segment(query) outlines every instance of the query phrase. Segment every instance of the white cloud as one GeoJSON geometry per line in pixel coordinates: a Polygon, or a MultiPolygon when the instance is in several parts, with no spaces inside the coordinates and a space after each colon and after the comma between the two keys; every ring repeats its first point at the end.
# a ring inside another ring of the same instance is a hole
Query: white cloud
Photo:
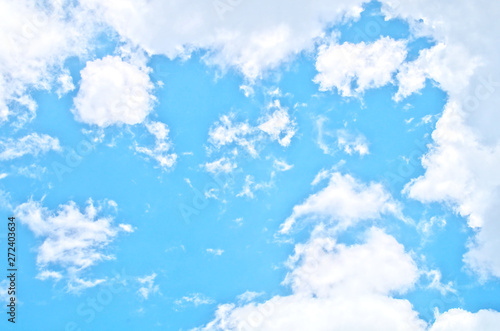
{"type": "Polygon", "coordinates": [[[440,218],[435,216],[433,216],[429,218],[431,219],[420,221],[417,225],[417,230],[422,234],[425,236],[430,236],[432,233],[434,228],[437,227],[442,228],[446,226],[446,221],[444,218],[440,218]]]}
{"type": "Polygon", "coordinates": [[[500,313],[492,310],[480,310],[476,313],[472,313],[461,309],[452,309],[442,314],[438,314],[435,322],[429,331],[463,331],[476,330],[493,331],[497,330],[500,323],[500,313]]]}
{"type": "Polygon", "coordinates": [[[172,145],[168,137],[169,131],[168,127],[164,123],[158,122],[149,122],[145,124],[147,129],[155,138],[155,145],[153,149],[146,147],[140,146],[136,143],[135,147],[135,151],[146,156],[151,158],[158,162],[160,166],[164,171],[174,166],[177,159],[177,154],[170,151],[172,149],[172,145]]]}
{"type": "Polygon", "coordinates": [[[371,330],[424,330],[427,324],[418,318],[418,314],[407,300],[393,298],[392,294],[403,293],[412,288],[418,278],[418,269],[412,258],[396,240],[379,229],[374,228],[368,231],[364,243],[346,246],[325,235],[324,229],[318,228],[307,243],[296,246],[294,255],[290,257],[288,265],[290,270],[283,283],[291,287],[293,294],[286,296],[275,296],[262,303],[251,302],[247,303],[219,305],[214,320],[206,325],[202,330],[239,330],[243,329],[268,330],[371,330]]]}
{"type": "Polygon", "coordinates": [[[393,17],[398,17],[408,21],[415,35],[432,37],[437,43],[432,49],[421,51],[418,59],[404,66],[399,76],[400,90],[394,98],[398,100],[422,88],[423,79],[430,78],[448,94],[447,104],[442,115],[437,122],[432,137],[434,141],[427,155],[421,159],[426,172],[406,187],[408,195],[423,202],[441,202],[452,206],[457,213],[468,218],[468,224],[476,231],[463,261],[483,278],[494,276],[500,278],[500,244],[498,240],[500,209],[498,202],[500,195],[500,180],[497,170],[500,166],[500,154],[498,144],[500,115],[498,111],[500,96],[497,92],[500,85],[500,66],[498,62],[499,47],[497,42],[500,23],[496,14],[500,8],[500,3],[460,1],[440,1],[424,0],[417,2],[404,1],[397,6],[386,6],[393,1],[385,0],[382,9],[393,17]]]}
{"type": "Polygon", "coordinates": [[[291,139],[296,133],[296,123],[290,119],[288,112],[286,108],[281,107],[279,100],[275,100],[270,106],[270,108],[277,108],[272,114],[269,114],[259,120],[263,122],[257,127],[262,131],[266,133],[270,136],[273,141],[278,140],[279,144],[287,148],[290,145],[291,139]]]}
{"type": "Polygon", "coordinates": [[[40,166],[36,164],[32,164],[29,166],[21,166],[16,169],[18,174],[24,176],[28,178],[37,179],[41,179],[43,175],[47,172],[47,168],[45,167],[40,166]]]}
{"type": "Polygon", "coordinates": [[[42,280],[46,280],[51,278],[55,280],[56,281],[58,281],[63,278],[63,275],[59,272],[48,270],[41,270],[36,277],[38,279],[42,280]]]}
{"type": "Polygon", "coordinates": [[[361,134],[354,134],[345,129],[329,130],[324,123],[328,123],[328,118],[324,116],[318,116],[315,122],[317,131],[317,143],[321,150],[326,154],[333,155],[339,150],[351,155],[356,152],[361,156],[369,154],[369,144],[365,136],[361,134]]]}
{"type": "Polygon", "coordinates": [[[231,161],[231,160],[226,157],[223,157],[218,160],[212,162],[208,162],[204,164],[204,168],[209,172],[215,174],[221,173],[221,172],[225,173],[229,173],[233,171],[233,170],[237,168],[237,164],[232,162],[231,161]]]}
{"type": "Polygon", "coordinates": [[[438,83],[444,90],[450,91],[452,90],[457,91],[461,90],[467,85],[474,70],[479,63],[477,59],[472,59],[461,56],[457,56],[457,54],[466,51],[458,47],[451,45],[447,45],[442,42],[431,48],[420,51],[419,56],[415,61],[404,63],[397,74],[397,78],[399,87],[398,91],[394,97],[395,101],[400,101],[410,95],[424,88],[426,79],[432,79],[438,83]],[[454,70],[459,68],[461,70],[454,70]]]}
{"type": "Polygon", "coordinates": [[[214,300],[211,299],[199,293],[195,293],[188,296],[184,296],[180,299],[176,300],[175,301],[174,303],[179,306],[183,306],[187,304],[192,304],[195,306],[210,304],[214,304],[214,300]]]}
{"type": "Polygon", "coordinates": [[[152,274],[148,276],[140,277],[137,279],[140,284],[142,284],[142,288],[139,288],[138,293],[142,296],[144,300],[147,300],[150,296],[159,292],[159,285],[154,285],[154,281],[157,275],[156,273],[152,273],[152,274]]]}
{"type": "Polygon", "coordinates": [[[318,192],[311,195],[301,204],[294,206],[292,214],[281,226],[280,233],[289,233],[293,225],[300,219],[304,219],[308,221],[315,220],[327,221],[331,223],[335,222],[337,229],[344,229],[357,223],[362,220],[378,219],[384,214],[392,214],[399,218],[404,220],[402,213],[400,204],[396,201],[391,196],[380,183],[375,183],[365,184],[361,182],[349,175],[343,175],[338,172],[321,172],[319,177],[312,182],[317,185],[321,180],[329,177],[328,185],[318,192]]]}
{"type": "Polygon", "coordinates": [[[457,213],[468,218],[469,226],[478,230],[475,240],[469,247],[470,251],[465,255],[465,262],[484,277],[492,275],[500,276],[500,260],[495,253],[500,247],[495,235],[500,231],[500,225],[496,221],[500,212],[496,202],[500,197],[500,177],[495,166],[500,164],[500,148],[492,146],[488,147],[479,142],[460,114],[459,105],[449,101],[442,116],[436,124],[436,129],[432,135],[435,144],[422,159],[422,164],[426,170],[425,175],[411,181],[405,188],[405,192],[412,198],[425,202],[439,201],[452,206],[457,213]]]}
{"type": "Polygon", "coordinates": [[[68,280],[68,289],[76,291],[89,286],[93,286],[105,280],[86,281],[80,278],[80,274],[86,269],[104,260],[114,259],[112,255],[106,254],[104,250],[118,234],[119,228],[114,226],[112,217],[99,217],[98,214],[102,212],[102,208],[94,206],[92,200],[88,201],[85,209],[82,213],[75,203],[71,201],[67,204],[59,206],[58,210],[54,212],[42,206],[41,202],[31,200],[18,206],[14,211],[21,223],[25,225],[33,232],[35,236],[43,241],[37,248],[37,265],[40,271],[39,277],[43,279],[52,278],[60,278],[55,274],[63,274],[68,280]],[[47,268],[54,268],[59,270],[51,270],[47,268]]]}
{"type": "Polygon", "coordinates": [[[303,51],[313,49],[315,39],[323,36],[325,28],[331,23],[340,21],[345,17],[359,17],[361,0],[356,2],[341,0],[332,2],[325,0],[316,1],[305,10],[302,3],[292,3],[280,0],[272,3],[262,0],[249,2],[241,1],[224,2],[219,0],[203,2],[192,0],[188,0],[181,3],[157,0],[136,2],[131,0],[102,2],[95,0],[87,0],[83,3],[92,8],[98,8],[97,12],[102,14],[103,20],[115,29],[124,39],[128,39],[145,49],[149,54],[163,54],[171,58],[189,56],[195,49],[205,49],[209,51],[204,57],[204,62],[217,66],[223,70],[234,68],[243,74],[250,83],[262,77],[264,73],[278,67],[303,51]]]}
{"type": "Polygon", "coordinates": [[[453,286],[454,286],[453,282],[449,281],[446,285],[441,282],[442,276],[441,272],[438,270],[431,270],[429,271],[425,271],[421,273],[427,277],[427,278],[431,280],[431,281],[427,287],[429,289],[434,289],[439,291],[443,296],[447,294],[448,293],[452,293],[456,294],[457,291],[455,290],[453,286]]]}
{"type": "Polygon", "coordinates": [[[143,122],[152,109],[155,98],[151,93],[154,86],[150,80],[147,72],[132,64],[125,62],[118,56],[107,56],[101,59],[87,62],[86,66],[81,72],[82,79],[78,93],[74,100],[74,106],[72,110],[77,120],[89,124],[94,124],[101,127],[119,124],[138,124],[143,122]]]}
{"type": "Polygon", "coordinates": [[[235,118],[234,114],[220,116],[219,122],[217,122],[209,129],[209,143],[217,148],[235,143],[236,144],[246,149],[253,157],[257,156],[257,152],[254,145],[255,138],[251,139],[246,137],[252,135],[256,130],[246,122],[244,122],[233,124],[235,118]]]}
{"type": "Polygon", "coordinates": [[[86,54],[89,48],[88,41],[94,34],[95,26],[93,20],[88,19],[88,13],[84,11],[76,4],[60,1],[33,2],[29,1],[1,1],[0,6],[0,40],[3,46],[0,50],[0,61],[2,65],[0,69],[0,123],[6,120],[13,115],[17,115],[21,123],[33,118],[37,105],[29,93],[29,89],[44,90],[49,91],[58,78],[66,72],[63,66],[65,59],[71,56],[81,56],[86,54]],[[14,104],[22,106],[20,111],[15,107],[10,107],[14,104]]]}
{"type": "Polygon", "coordinates": [[[264,182],[256,183],[254,177],[248,174],[245,178],[245,183],[243,187],[241,192],[240,192],[235,196],[240,197],[246,197],[252,199],[255,197],[255,192],[261,190],[265,190],[269,189],[274,186],[274,181],[275,171],[271,172],[271,177],[269,181],[268,182],[264,182]]]}
{"type": "Polygon", "coordinates": [[[392,73],[395,73],[406,57],[406,42],[401,40],[397,41],[387,37],[384,37],[374,42],[367,44],[363,42],[358,44],[346,43],[340,45],[336,44],[320,46],[316,63],[317,75],[313,80],[320,85],[320,90],[324,91],[336,89],[343,96],[356,96],[363,93],[366,89],[381,87],[392,81],[392,73]],[[352,82],[356,82],[357,87],[352,91],[352,82]]]}
{"type": "Polygon", "coordinates": [[[0,281],[0,302],[5,303],[9,303],[10,301],[10,296],[8,295],[9,281],[8,282],[5,278],[4,280],[0,281]]]}
{"type": "Polygon", "coordinates": [[[257,292],[251,291],[247,291],[242,294],[237,296],[237,300],[240,302],[249,302],[265,294],[264,292],[257,292]]]}
{"type": "Polygon", "coordinates": [[[212,254],[216,256],[221,256],[224,252],[224,250],[222,249],[215,249],[209,248],[205,250],[207,251],[206,252],[210,254],[212,254]]]}
{"type": "Polygon", "coordinates": [[[273,163],[273,166],[276,170],[281,171],[287,171],[292,169],[293,167],[294,166],[287,163],[286,162],[286,161],[278,159],[275,159],[273,163]]]}
{"type": "Polygon", "coordinates": [[[130,233],[134,232],[134,227],[133,229],[132,225],[128,224],[119,224],[119,227],[124,231],[130,233]]]}
{"type": "Polygon", "coordinates": [[[356,137],[345,130],[337,130],[338,147],[346,153],[350,155],[355,152],[362,156],[368,154],[369,154],[369,149],[367,139],[363,135],[359,134],[356,137]]]}
{"type": "Polygon", "coordinates": [[[0,161],[11,160],[29,154],[36,156],[47,152],[51,150],[62,151],[58,139],[45,134],[38,135],[36,132],[18,139],[8,138],[0,141],[0,161]]]}
{"type": "MultiPolygon", "coordinates": [[[[267,141],[277,141],[282,147],[288,147],[297,130],[297,125],[288,113],[288,109],[280,104],[279,100],[275,100],[268,105],[267,113],[257,119],[258,125],[254,126],[250,125],[248,121],[242,122],[236,122],[234,114],[224,115],[210,128],[208,141],[211,146],[218,150],[225,146],[230,147],[235,145],[245,150],[254,158],[259,156],[259,149],[261,145],[267,141]]],[[[232,153],[237,155],[237,151],[233,150],[232,153]]],[[[209,148],[209,151],[214,150],[209,148]]]]}
{"type": "Polygon", "coordinates": [[[75,87],[73,83],[73,80],[68,70],[64,70],[61,74],[57,79],[57,83],[58,82],[60,86],[56,92],[58,95],[60,97],[70,91],[74,91],[75,87]]]}
{"type": "Polygon", "coordinates": [[[7,177],[9,175],[6,173],[0,173],[0,179],[3,179],[7,177]]]}

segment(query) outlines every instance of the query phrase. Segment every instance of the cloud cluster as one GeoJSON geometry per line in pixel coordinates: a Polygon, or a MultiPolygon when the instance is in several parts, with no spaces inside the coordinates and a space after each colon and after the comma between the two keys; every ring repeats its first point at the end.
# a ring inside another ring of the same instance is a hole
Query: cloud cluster
{"type": "Polygon", "coordinates": [[[95,28],[94,22],[88,12],[76,4],[53,0],[54,1],[1,1],[0,6],[0,40],[4,46],[0,50],[0,61],[2,65],[0,69],[0,124],[8,119],[13,115],[17,115],[21,123],[33,118],[37,105],[28,90],[33,89],[50,91],[54,86],[63,86],[59,92],[63,93],[69,89],[70,85],[67,78],[57,81],[65,71],[63,64],[68,57],[75,56],[85,56],[89,48],[89,41],[94,35],[95,28]],[[23,109],[28,109],[28,113],[19,109],[19,105],[23,109]]]}
{"type": "Polygon", "coordinates": [[[103,281],[102,279],[91,281],[80,278],[82,271],[104,260],[113,259],[112,255],[105,253],[105,249],[115,238],[122,229],[114,225],[113,218],[98,216],[103,208],[94,206],[93,200],[89,200],[83,211],[72,201],[64,205],[60,205],[58,211],[52,211],[42,206],[41,202],[31,200],[20,205],[15,209],[15,213],[22,224],[26,225],[36,237],[41,239],[42,243],[37,247],[37,265],[39,269],[38,278],[43,279],[52,278],[56,280],[66,277],[68,281],[68,290],[77,291],[83,288],[94,286],[103,281]]]}
{"type": "Polygon", "coordinates": [[[448,94],[448,102],[432,133],[433,143],[429,151],[421,160],[425,170],[424,175],[412,181],[404,190],[408,195],[423,202],[442,202],[452,206],[457,213],[468,218],[468,224],[477,231],[463,260],[484,278],[493,276],[500,277],[500,258],[498,254],[500,244],[495,235],[500,231],[498,220],[500,209],[498,203],[500,188],[500,180],[497,170],[500,166],[500,157],[498,143],[500,136],[497,124],[500,120],[500,116],[497,110],[500,102],[500,96],[497,92],[500,86],[500,66],[498,62],[499,45],[496,41],[500,28],[496,13],[500,8],[500,3],[460,1],[438,1],[425,0],[417,2],[403,1],[397,6],[386,6],[394,1],[383,1],[383,9],[389,17],[397,17],[408,21],[415,35],[432,37],[437,44],[431,49],[421,51],[417,59],[404,65],[398,75],[399,90],[394,99],[399,100],[423,88],[425,79],[431,79],[448,94]]]}
{"type": "Polygon", "coordinates": [[[316,229],[308,243],[297,245],[288,262],[290,270],[283,283],[291,287],[293,294],[286,296],[275,296],[264,302],[244,302],[240,305],[230,304],[220,305],[215,314],[215,319],[198,330],[243,330],[247,329],[260,330],[366,330],[370,329],[385,330],[424,330],[426,325],[419,317],[407,300],[393,298],[394,294],[403,293],[412,288],[418,278],[418,269],[414,261],[401,244],[382,230],[373,228],[367,232],[363,243],[347,246],[339,243],[325,234],[322,227],[316,229]]]}
{"type": "Polygon", "coordinates": [[[254,158],[259,155],[258,148],[258,143],[268,140],[273,141],[277,141],[281,146],[286,147],[290,145],[292,137],[296,134],[297,128],[297,123],[291,118],[287,108],[281,105],[279,100],[275,100],[268,105],[268,113],[260,117],[257,121],[260,124],[253,126],[246,122],[235,122],[235,114],[224,115],[210,128],[208,141],[211,146],[217,150],[225,146],[236,146],[244,149],[254,158]]]}
{"type": "Polygon", "coordinates": [[[271,2],[262,0],[252,1],[207,1],[188,0],[181,2],[165,2],[160,0],[144,1],[125,0],[121,1],[110,1],[84,0],[83,4],[100,14],[99,18],[115,30],[122,37],[141,47],[151,54],[163,54],[170,58],[189,56],[194,50],[201,49],[208,50],[204,58],[206,63],[217,66],[224,71],[231,67],[242,73],[248,81],[252,82],[261,77],[268,71],[274,69],[302,52],[313,48],[315,39],[323,36],[325,27],[329,24],[341,21],[344,17],[355,18],[360,16],[362,1],[353,1],[339,0],[335,1],[317,0],[305,7],[302,3],[292,3],[283,0],[271,2]]]}

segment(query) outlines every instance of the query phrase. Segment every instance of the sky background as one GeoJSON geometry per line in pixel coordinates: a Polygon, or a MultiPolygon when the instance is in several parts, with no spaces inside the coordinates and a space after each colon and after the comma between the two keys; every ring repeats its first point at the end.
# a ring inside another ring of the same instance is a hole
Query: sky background
{"type": "MultiPolygon", "coordinates": [[[[477,1],[372,1],[258,2],[216,0],[212,2],[112,1],[62,1],[16,2],[0,1],[1,32],[0,66],[0,209],[4,218],[16,216],[17,310],[15,327],[3,316],[1,329],[48,330],[347,330],[375,328],[389,330],[496,330],[500,324],[499,190],[498,95],[500,68],[496,62],[499,5],[483,6],[477,1]]],[[[0,229],[0,244],[7,250],[7,226],[0,229]]],[[[8,300],[6,280],[0,282],[2,303],[8,300]]]]}

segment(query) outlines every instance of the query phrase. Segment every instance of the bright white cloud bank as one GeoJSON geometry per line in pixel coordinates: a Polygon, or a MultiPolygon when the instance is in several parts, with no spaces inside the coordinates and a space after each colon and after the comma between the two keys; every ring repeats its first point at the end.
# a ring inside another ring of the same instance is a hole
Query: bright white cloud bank
{"type": "Polygon", "coordinates": [[[498,60],[499,47],[497,42],[500,26],[497,13],[500,9],[500,3],[485,1],[403,1],[391,8],[384,6],[384,10],[391,15],[408,20],[416,34],[432,36],[438,42],[432,49],[421,51],[419,58],[405,65],[398,76],[400,88],[396,100],[421,89],[426,78],[432,79],[449,94],[449,100],[432,136],[434,143],[428,154],[421,160],[426,172],[407,186],[406,191],[410,197],[426,202],[438,201],[452,205],[457,213],[468,218],[470,226],[476,229],[477,233],[469,247],[469,252],[464,256],[465,263],[483,277],[500,276],[500,243],[496,235],[500,230],[499,216],[500,180],[498,173],[500,166],[500,154],[498,144],[500,138],[498,105],[500,101],[500,94],[496,92],[500,86],[500,66],[498,60]]]}
{"type": "Polygon", "coordinates": [[[499,312],[483,310],[475,313],[454,309],[438,315],[434,324],[430,325],[420,319],[408,300],[393,298],[397,294],[402,294],[412,289],[421,274],[412,257],[396,239],[378,228],[372,228],[365,233],[363,242],[349,246],[339,243],[331,237],[323,226],[318,226],[307,243],[296,245],[295,252],[289,259],[287,265],[290,270],[282,283],[292,288],[292,294],[287,296],[275,296],[264,302],[240,300],[238,304],[223,304],[218,306],[214,320],[197,330],[308,330],[316,331],[327,330],[429,330],[433,331],[476,330],[496,330],[500,319],[499,312]]]}
{"type": "Polygon", "coordinates": [[[452,309],[442,314],[439,314],[434,324],[430,329],[430,331],[467,331],[476,330],[493,331],[497,330],[500,323],[500,315],[498,312],[487,310],[481,310],[476,313],[472,313],[459,309],[452,309]]]}
{"type": "Polygon", "coordinates": [[[154,98],[151,94],[153,86],[149,78],[148,73],[116,56],[107,56],[102,59],[89,62],[81,72],[82,79],[78,93],[74,100],[74,107],[73,111],[77,120],[89,124],[94,124],[101,127],[117,124],[127,124],[131,125],[143,122],[152,109],[154,98]]]}
{"type": "Polygon", "coordinates": [[[424,330],[426,324],[418,318],[418,315],[407,300],[392,298],[393,294],[405,292],[411,288],[418,278],[418,269],[411,257],[393,237],[376,228],[372,228],[366,235],[364,243],[351,246],[346,246],[325,235],[322,227],[316,229],[311,238],[306,244],[296,245],[295,253],[288,261],[290,271],[283,282],[294,291],[290,296],[276,296],[263,303],[247,303],[243,305],[225,304],[219,306],[214,320],[205,326],[202,330],[376,330],[424,330]]]}
{"type": "Polygon", "coordinates": [[[98,8],[98,12],[102,13],[102,19],[116,30],[122,36],[141,46],[152,54],[164,54],[171,58],[179,56],[185,56],[195,49],[208,49],[209,53],[204,58],[207,63],[216,65],[224,69],[235,68],[251,81],[261,77],[266,70],[277,68],[281,64],[306,49],[313,49],[314,39],[323,36],[323,30],[328,23],[339,21],[344,16],[357,17],[361,11],[360,2],[320,0],[306,6],[299,2],[279,1],[202,1],[190,0],[179,2],[167,2],[159,0],[147,1],[105,1],[87,0],[83,3],[92,8],[98,8]]]}
{"type": "Polygon", "coordinates": [[[22,224],[26,225],[42,242],[37,248],[37,264],[40,272],[37,278],[44,279],[53,278],[57,280],[63,277],[68,277],[68,290],[76,291],[83,288],[94,286],[104,280],[98,280],[92,281],[80,279],[81,272],[101,261],[112,259],[112,255],[105,253],[104,248],[110,244],[122,229],[118,226],[114,226],[113,217],[99,217],[98,214],[102,212],[102,207],[96,207],[90,199],[82,212],[74,202],[59,206],[58,210],[54,212],[42,206],[41,202],[30,201],[20,205],[15,209],[15,213],[22,224]]]}
{"type": "Polygon", "coordinates": [[[366,44],[362,42],[358,44],[346,43],[342,44],[324,45],[319,48],[316,66],[318,74],[313,80],[320,85],[320,90],[326,91],[336,88],[339,93],[344,96],[351,96],[359,94],[367,89],[380,87],[385,85],[391,81],[392,75],[399,67],[405,58],[407,53],[405,41],[396,41],[388,37],[384,37],[373,43],[366,44]],[[351,86],[354,81],[357,86],[352,92],[351,86]]]}

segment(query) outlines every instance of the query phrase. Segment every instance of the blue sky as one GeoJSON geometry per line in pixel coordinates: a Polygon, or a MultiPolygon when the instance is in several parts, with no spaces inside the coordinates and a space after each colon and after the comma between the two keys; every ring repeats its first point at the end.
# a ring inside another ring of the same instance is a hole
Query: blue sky
{"type": "MultiPolygon", "coordinates": [[[[491,13],[470,1],[375,2],[323,1],[288,6],[283,0],[272,4],[224,1],[175,3],[120,1],[78,1],[2,2],[4,21],[2,36],[9,46],[0,52],[5,65],[0,69],[0,208],[4,217],[17,217],[17,326],[2,318],[2,329],[49,330],[345,330],[377,328],[391,330],[495,330],[500,322],[500,259],[498,255],[498,164],[497,88],[496,35],[500,27],[491,13]],[[480,31],[479,22],[491,27],[480,31]]],[[[7,282],[2,281],[0,300],[8,303],[7,282]]],[[[0,230],[0,242],[7,250],[7,228],[0,230]]]]}

